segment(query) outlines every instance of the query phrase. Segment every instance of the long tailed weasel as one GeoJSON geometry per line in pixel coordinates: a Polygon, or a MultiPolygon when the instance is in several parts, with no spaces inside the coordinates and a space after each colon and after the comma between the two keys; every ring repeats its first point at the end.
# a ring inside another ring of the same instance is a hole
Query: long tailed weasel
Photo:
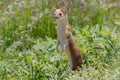
{"type": "Polygon", "coordinates": [[[69,23],[68,22],[68,13],[67,9],[63,7],[64,8],[58,9],[53,9],[52,12],[53,17],[56,19],[57,25],[57,40],[56,49],[58,52],[58,48],[59,44],[61,45],[61,49],[62,51],[66,51],[66,53],[67,53],[70,65],[70,68],[71,66],[72,70],[75,70],[82,67],[81,64],[82,66],[83,61],[82,54],[77,44],[76,44],[71,32],[69,23]]]}

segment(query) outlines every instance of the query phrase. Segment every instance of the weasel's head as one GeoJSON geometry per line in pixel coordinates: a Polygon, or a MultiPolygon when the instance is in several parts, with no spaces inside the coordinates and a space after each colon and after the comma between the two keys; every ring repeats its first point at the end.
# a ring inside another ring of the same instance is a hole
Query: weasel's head
{"type": "Polygon", "coordinates": [[[64,6],[63,8],[59,9],[53,9],[52,12],[53,17],[57,20],[60,20],[66,18],[67,16],[68,11],[67,10],[64,6]]]}

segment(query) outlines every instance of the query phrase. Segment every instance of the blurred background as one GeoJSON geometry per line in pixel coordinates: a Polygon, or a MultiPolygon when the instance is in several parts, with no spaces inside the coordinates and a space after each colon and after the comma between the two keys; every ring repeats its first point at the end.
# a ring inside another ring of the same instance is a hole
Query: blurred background
{"type": "Polygon", "coordinates": [[[89,79],[96,80],[119,80],[120,78],[120,41],[120,0],[0,0],[0,66],[1,64],[0,71],[0,79],[3,80],[41,80],[41,79],[45,80],[49,79],[62,80],[91,80],[89,79]],[[56,23],[54,19],[51,14],[51,9],[56,8],[60,8],[65,6],[68,10],[69,22],[71,26],[72,32],[74,36],[77,43],[81,49],[83,53],[84,61],[83,67],[83,71],[79,72],[71,73],[73,74],[71,77],[69,66],[66,55],[67,54],[59,52],[59,53],[55,52],[56,34],[56,23]]]}
{"type": "Polygon", "coordinates": [[[120,11],[120,1],[118,0],[92,0],[94,1],[88,0],[43,0],[19,0],[1,0],[0,3],[0,29],[1,27],[0,36],[0,42],[2,50],[4,50],[10,46],[13,45],[14,41],[17,45],[15,46],[19,46],[19,49],[22,49],[22,44],[24,48],[31,48],[29,47],[37,41],[35,39],[41,38],[45,39],[45,37],[47,37],[56,38],[56,34],[55,25],[56,27],[55,21],[52,17],[50,11],[51,13],[51,9],[56,8],[66,7],[69,11],[69,22],[73,28],[82,28],[87,26],[85,25],[95,26],[93,25],[107,26],[112,28],[117,27],[115,28],[120,28],[117,26],[120,26],[120,15],[119,17],[120,11]]]}

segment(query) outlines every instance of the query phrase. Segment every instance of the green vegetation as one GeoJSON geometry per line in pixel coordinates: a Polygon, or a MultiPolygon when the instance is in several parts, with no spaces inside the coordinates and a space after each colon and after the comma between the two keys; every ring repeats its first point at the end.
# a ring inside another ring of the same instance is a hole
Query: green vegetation
{"type": "Polygon", "coordinates": [[[120,11],[119,0],[0,0],[0,80],[120,80],[120,11]],[[84,62],[82,71],[71,71],[69,66],[68,59],[65,53],[55,51],[56,37],[56,31],[55,27],[56,25],[55,21],[51,15],[51,9],[55,7],[60,8],[64,6],[64,5],[68,8],[69,12],[69,22],[71,26],[72,32],[74,36],[77,43],[81,49],[83,53],[84,62]]]}

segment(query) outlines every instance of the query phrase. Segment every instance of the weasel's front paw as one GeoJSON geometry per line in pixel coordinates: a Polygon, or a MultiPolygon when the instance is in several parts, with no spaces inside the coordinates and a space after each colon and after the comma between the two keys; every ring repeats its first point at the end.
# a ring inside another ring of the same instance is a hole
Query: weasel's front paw
{"type": "Polygon", "coordinates": [[[65,50],[66,45],[65,47],[65,45],[61,47],[61,51],[64,52],[65,50]]]}

